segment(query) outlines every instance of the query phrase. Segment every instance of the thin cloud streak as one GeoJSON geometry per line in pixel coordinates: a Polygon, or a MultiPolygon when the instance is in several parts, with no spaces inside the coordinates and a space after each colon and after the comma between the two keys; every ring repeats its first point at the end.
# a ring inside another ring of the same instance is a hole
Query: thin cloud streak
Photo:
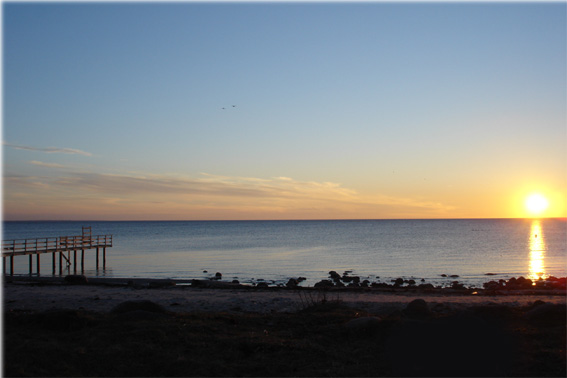
{"type": "Polygon", "coordinates": [[[353,190],[331,182],[298,181],[287,177],[262,178],[219,176],[204,173],[199,178],[159,175],[126,175],[85,172],[78,172],[61,176],[43,176],[5,175],[6,193],[21,193],[20,197],[12,195],[7,204],[7,214],[16,214],[19,208],[23,208],[25,199],[42,198],[41,202],[53,204],[53,211],[62,211],[66,206],[68,215],[81,209],[83,218],[90,218],[92,212],[111,220],[119,216],[134,219],[179,219],[200,218],[237,219],[320,219],[405,217],[434,216],[447,213],[454,208],[439,203],[409,198],[400,198],[381,195],[362,195],[353,190]],[[61,209],[57,208],[56,203],[61,203],[61,209]],[[49,192],[41,191],[48,188],[49,192]]]}
{"type": "Polygon", "coordinates": [[[68,148],[52,147],[37,147],[18,145],[5,142],[4,141],[3,145],[9,147],[20,150],[25,150],[30,151],[41,152],[50,154],[53,153],[74,154],[86,156],[92,156],[92,154],[88,152],[77,149],[68,148]]]}
{"type": "Polygon", "coordinates": [[[29,164],[36,165],[34,166],[39,166],[49,168],[64,168],[65,166],[61,164],[55,163],[50,163],[32,160],[33,161],[29,161],[29,164]]]}

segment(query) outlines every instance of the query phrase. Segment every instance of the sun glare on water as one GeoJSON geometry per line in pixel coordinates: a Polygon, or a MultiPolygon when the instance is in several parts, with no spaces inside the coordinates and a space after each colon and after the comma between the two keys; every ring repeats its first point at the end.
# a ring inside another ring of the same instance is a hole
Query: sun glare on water
{"type": "Polygon", "coordinates": [[[526,198],[525,205],[527,210],[530,215],[535,216],[541,215],[549,206],[549,202],[543,195],[539,194],[533,194],[526,198]]]}

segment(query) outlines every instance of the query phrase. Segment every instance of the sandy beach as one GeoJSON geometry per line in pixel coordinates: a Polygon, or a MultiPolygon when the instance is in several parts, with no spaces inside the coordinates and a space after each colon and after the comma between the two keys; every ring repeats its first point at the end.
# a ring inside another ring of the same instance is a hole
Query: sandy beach
{"type": "Polygon", "coordinates": [[[129,279],[97,279],[84,284],[72,284],[61,278],[39,279],[17,277],[5,279],[3,287],[4,340],[4,376],[114,376],[173,376],[178,377],[201,376],[387,376],[565,376],[566,356],[565,352],[566,300],[565,291],[511,292],[495,295],[481,290],[477,292],[449,290],[380,290],[375,288],[330,290],[243,287],[222,283],[129,279]]]}
{"type": "Polygon", "coordinates": [[[475,305],[489,305],[526,306],[537,300],[550,303],[566,305],[566,296],[541,294],[537,295],[514,294],[500,295],[467,295],[448,290],[426,291],[393,290],[385,291],[371,289],[363,290],[333,290],[324,292],[320,291],[281,289],[276,288],[260,289],[239,286],[232,288],[228,285],[221,288],[208,288],[192,287],[188,282],[178,281],[176,285],[163,285],[164,280],[136,279],[98,279],[87,285],[66,285],[62,279],[30,279],[23,277],[14,279],[4,284],[4,310],[43,311],[53,309],[65,309],[107,312],[122,302],[132,300],[150,300],[174,312],[217,312],[232,311],[266,313],[280,312],[291,313],[301,310],[310,302],[322,301],[324,298],[330,301],[339,301],[348,306],[377,314],[383,314],[402,309],[409,303],[418,298],[423,299],[432,306],[443,305],[456,310],[475,305]]]}

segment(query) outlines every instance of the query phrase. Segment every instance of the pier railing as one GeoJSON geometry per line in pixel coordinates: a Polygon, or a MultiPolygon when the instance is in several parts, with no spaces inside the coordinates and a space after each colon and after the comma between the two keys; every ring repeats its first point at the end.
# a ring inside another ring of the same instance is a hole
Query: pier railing
{"type": "Polygon", "coordinates": [[[64,262],[68,268],[73,265],[75,273],[78,267],[77,252],[81,252],[80,261],[81,271],[84,271],[85,250],[96,249],[96,267],[98,270],[99,264],[99,249],[102,249],[102,254],[103,270],[106,266],[106,248],[113,246],[113,235],[91,235],[91,227],[83,227],[81,236],[67,236],[27,239],[21,239],[3,240],[1,251],[3,259],[3,272],[5,276],[7,272],[7,260],[9,257],[10,265],[10,275],[14,275],[14,256],[29,255],[29,273],[32,274],[32,258],[35,254],[37,262],[37,274],[40,275],[40,255],[47,253],[52,253],[52,269],[54,275],[56,270],[56,255],[59,254],[59,273],[62,274],[64,262]],[[73,259],[71,256],[71,251],[73,254],[73,259]]]}
{"type": "Polygon", "coordinates": [[[46,238],[22,239],[4,240],[2,244],[2,256],[24,255],[43,253],[65,252],[75,250],[98,248],[112,247],[112,235],[90,235],[88,236],[66,236],[46,238]]]}

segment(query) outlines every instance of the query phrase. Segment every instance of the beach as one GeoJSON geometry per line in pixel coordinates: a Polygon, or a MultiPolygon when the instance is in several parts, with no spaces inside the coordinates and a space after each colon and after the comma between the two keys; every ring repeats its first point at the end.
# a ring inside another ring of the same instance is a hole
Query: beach
{"type": "Polygon", "coordinates": [[[5,353],[5,376],[501,376],[565,376],[565,315],[566,297],[564,291],[494,293],[448,290],[388,290],[366,289],[260,288],[229,284],[142,279],[100,279],[81,284],[60,278],[40,279],[20,277],[5,278],[3,290],[5,353]]]}
{"type": "Polygon", "coordinates": [[[519,292],[503,295],[469,295],[449,289],[439,290],[354,290],[347,288],[343,290],[311,291],[307,288],[292,290],[285,288],[270,288],[262,289],[249,286],[224,284],[209,281],[213,287],[206,288],[201,284],[196,287],[187,281],[147,279],[91,279],[89,285],[68,285],[61,279],[37,279],[23,277],[11,279],[4,286],[4,307],[6,311],[17,310],[44,311],[52,309],[65,309],[106,312],[122,302],[130,300],[150,300],[174,312],[202,312],[235,311],[265,313],[280,312],[297,312],[305,306],[307,301],[323,301],[323,292],[329,301],[339,301],[348,306],[364,309],[369,312],[381,314],[401,309],[414,299],[421,298],[434,305],[439,304],[457,309],[475,305],[491,305],[525,306],[537,300],[557,304],[566,304],[566,297],[555,292],[551,294],[528,295],[519,292]]]}

